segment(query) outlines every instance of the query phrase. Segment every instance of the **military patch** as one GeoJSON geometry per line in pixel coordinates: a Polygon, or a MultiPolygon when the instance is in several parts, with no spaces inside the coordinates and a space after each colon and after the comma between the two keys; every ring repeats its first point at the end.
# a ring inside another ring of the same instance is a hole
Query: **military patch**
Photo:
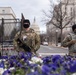
{"type": "Polygon", "coordinates": [[[28,37],[26,36],[27,35],[23,36],[23,40],[24,40],[28,37]]]}

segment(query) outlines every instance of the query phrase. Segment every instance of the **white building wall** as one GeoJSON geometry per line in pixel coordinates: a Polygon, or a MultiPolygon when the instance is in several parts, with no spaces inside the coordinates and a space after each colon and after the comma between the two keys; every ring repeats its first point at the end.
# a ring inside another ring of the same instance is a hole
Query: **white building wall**
{"type": "MultiPolygon", "coordinates": [[[[71,17],[72,14],[74,16],[71,22],[66,26],[66,28],[63,29],[63,31],[64,33],[67,32],[67,31],[70,32],[71,31],[71,27],[73,24],[76,24],[76,0],[68,0],[69,3],[68,4],[66,9],[66,14],[67,14],[67,16],[70,16],[71,17]]],[[[65,4],[64,3],[67,2],[67,0],[62,0],[63,4],[62,4],[62,12],[64,12],[65,11],[65,4]]],[[[50,28],[47,27],[47,29],[52,29],[52,26],[55,26],[51,24],[49,24],[49,26],[50,28]]],[[[68,18],[65,19],[65,21],[63,22],[63,25],[65,25],[67,20],[68,21],[68,18]]],[[[53,20],[54,20],[54,19],[53,20]]],[[[55,22],[55,21],[54,21],[55,22]]],[[[46,26],[47,26],[47,25],[46,26]]]]}
{"type": "Polygon", "coordinates": [[[31,28],[35,30],[34,31],[38,34],[40,34],[40,29],[38,25],[37,26],[36,21],[34,17],[34,22],[32,23],[31,28]]]}
{"type": "Polygon", "coordinates": [[[11,14],[13,18],[14,17],[15,19],[16,16],[11,7],[0,7],[0,14],[4,15],[8,15],[11,14]]]}
{"type": "MultiPolygon", "coordinates": [[[[1,18],[6,19],[16,19],[16,16],[11,7],[0,7],[0,19],[3,19],[1,18]]],[[[15,24],[11,23],[13,24],[6,24],[6,22],[15,22],[15,20],[4,20],[4,24],[5,22],[4,27],[4,32],[5,36],[8,35],[6,36],[10,35],[10,34],[15,26],[15,24]]]]}
{"type": "MultiPolygon", "coordinates": [[[[68,10],[66,12],[67,16],[70,16],[70,18],[72,14],[74,16],[72,21],[63,29],[63,34],[64,36],[63,37],[67,35],[68,33],[72,31],[72,28],[71,28],[73,24],[76,24],[76,0],[69,0],[71,1],[68,0],[69,1],[69,5],[68,3],[66,10],[68,10]]],[[[53,33],[57,30],[52,27],[56,27],[51,23],[50,23],[46,25],[47,31],[47,35],[48,33],[50,37],[52,30],[53,32],[53,33]]],[[[62,8],[62,12],[66,11],[65,10],[65,6],[63,2],[62,8]]],[[[65,18],[67,19],[63,22],[64,24],[62,25],[65,25],[66,21],[68,21],[68,18],[65,18]]],[[[54,23],[56,23],[56,21],[54,21],[53,17],[50,22],[51,22],[53,19],[54,23]]],[[[58,29],[58,33],[60,34],[61,31],[58,29]]],[[[62,1],[67,2],[67,0],[62,0],[62,1]]],[[[54,36],[56,36],[55,34],[54,36]]],[[[52,35],[53,35],[53,34],[52,33],[52,35]]],[[[58,35],[58,36],[59,36],[60,35],[58,35]]],[[[53,38],[52,39],[53,41],[53,38]]],[[[56,39],[56,38],[55,37],[55,39],[56,39]]]]}
{"type": "MultiPolygon", "coordinates": [[[[64,28],[63,32],[65,33],[65,32],[69,32],[72,31],[71,26],[76,23],[76,0],[68,0],[69,3],[68,4],[66,9],[66,14],[67,14],[67,16],[69,16],[69,17],[73,17],[72,21],[67,25],[66,28],[64,28]],[[66,29],[66,28],[68,28],[66,29]]],[[[62,5],[62,10],[63,10],[63,13],[65,11],[65,4],[62,5]]],[[[69,18],[68,18],[65,21],[64,24],[66,21],[68,21],[69,18]]],[[[64,1],[67,1],[67,0],[64,0],[64,1]]]]}

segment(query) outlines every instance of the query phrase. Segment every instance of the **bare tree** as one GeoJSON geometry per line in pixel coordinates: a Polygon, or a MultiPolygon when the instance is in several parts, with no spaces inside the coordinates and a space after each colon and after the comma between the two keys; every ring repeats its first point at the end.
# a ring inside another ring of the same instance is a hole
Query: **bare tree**
{"type": "Polygon", "coordinates": [[[11,33],[10,36],[11,40],[12,39],[16,36],[14,35],[19,31],[15,28],[14,28],[11,33]]]}
{"type": "Polygon", "coordinates": [[[67,8],[70,2],[69,0],[64,1],[66,0],[62,1],[60,0],[60,3],[57,5],[52,5],[51,8],[55,8],[53,10],[53,12],[51,9],[49,10],[50,14],[46,15],[48,14],[44,11],[43,12],[48,19],[47,18],[46,23],[49,23],[55,26],[55,27],[60,29],[61,33],[61,45],[62,43],[62,37],[63,29],[69,25],[72,21],[74,19],[74,8],[72,8],[73,10],[71,10],[71,14],[68,14],[67,8]],[[51,14],[53,15],[50,15],[51,14]]]}

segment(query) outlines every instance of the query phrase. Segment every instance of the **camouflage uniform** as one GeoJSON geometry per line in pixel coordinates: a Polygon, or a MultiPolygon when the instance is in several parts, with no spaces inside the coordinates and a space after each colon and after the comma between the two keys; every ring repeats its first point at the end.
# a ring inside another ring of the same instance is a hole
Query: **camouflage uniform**
{"type": "Polygon", "coordinates": [[[76,55],[76,43],[74,44],[70,44],[69,41],[74,40],[76,40],[76,34],[72,33],[71,32],[68,36],[67,34],[67,37],[65,37],[62,43],[63,48],[64,47],[68,47],[69,51],[69,55],[74,56],[76,55]]]}
{"type": "Polygon", "coordinates": [[[26,46],[29,46],[31,48],[31,52],[36,52],[40,47],[40,38],[38,34],[36,34],[36,32],[32,29],[30,27],[29,31],[23,30],[21,32],[21,36],[19,31],[15,36],[14,41],[13,39],[14,46],[17,51],[25,51],[25,52],[27,51],[19,47],[16,40],[20,37],[21,41],[22,39],[24,43],[28,45],[26,46]]]}

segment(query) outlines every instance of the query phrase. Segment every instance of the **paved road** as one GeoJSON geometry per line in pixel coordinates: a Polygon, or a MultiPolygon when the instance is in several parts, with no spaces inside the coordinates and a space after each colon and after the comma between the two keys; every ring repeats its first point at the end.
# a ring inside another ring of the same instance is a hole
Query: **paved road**
{"type": "Polygon", "coordinates": [[[68,49],[66,48],[59,47],[49,46],[45,46],[41,45],[40,49],[38,51],[39,54],[42,55],[46,56],[49,55],[64,55],[68,54],[68,49]]]}
{"type": "MultiPolygon", "coordinates": [[[[68,50],[60,47],[49,46],[45,46],[41,45],[39,50],[36,52],[43,56],[52,55],[63,55],[68,54],[68,50]]],[[[15,50],[7,50],[2,53],[4,54],[13,55],[18,54],[15,50]]]]}

